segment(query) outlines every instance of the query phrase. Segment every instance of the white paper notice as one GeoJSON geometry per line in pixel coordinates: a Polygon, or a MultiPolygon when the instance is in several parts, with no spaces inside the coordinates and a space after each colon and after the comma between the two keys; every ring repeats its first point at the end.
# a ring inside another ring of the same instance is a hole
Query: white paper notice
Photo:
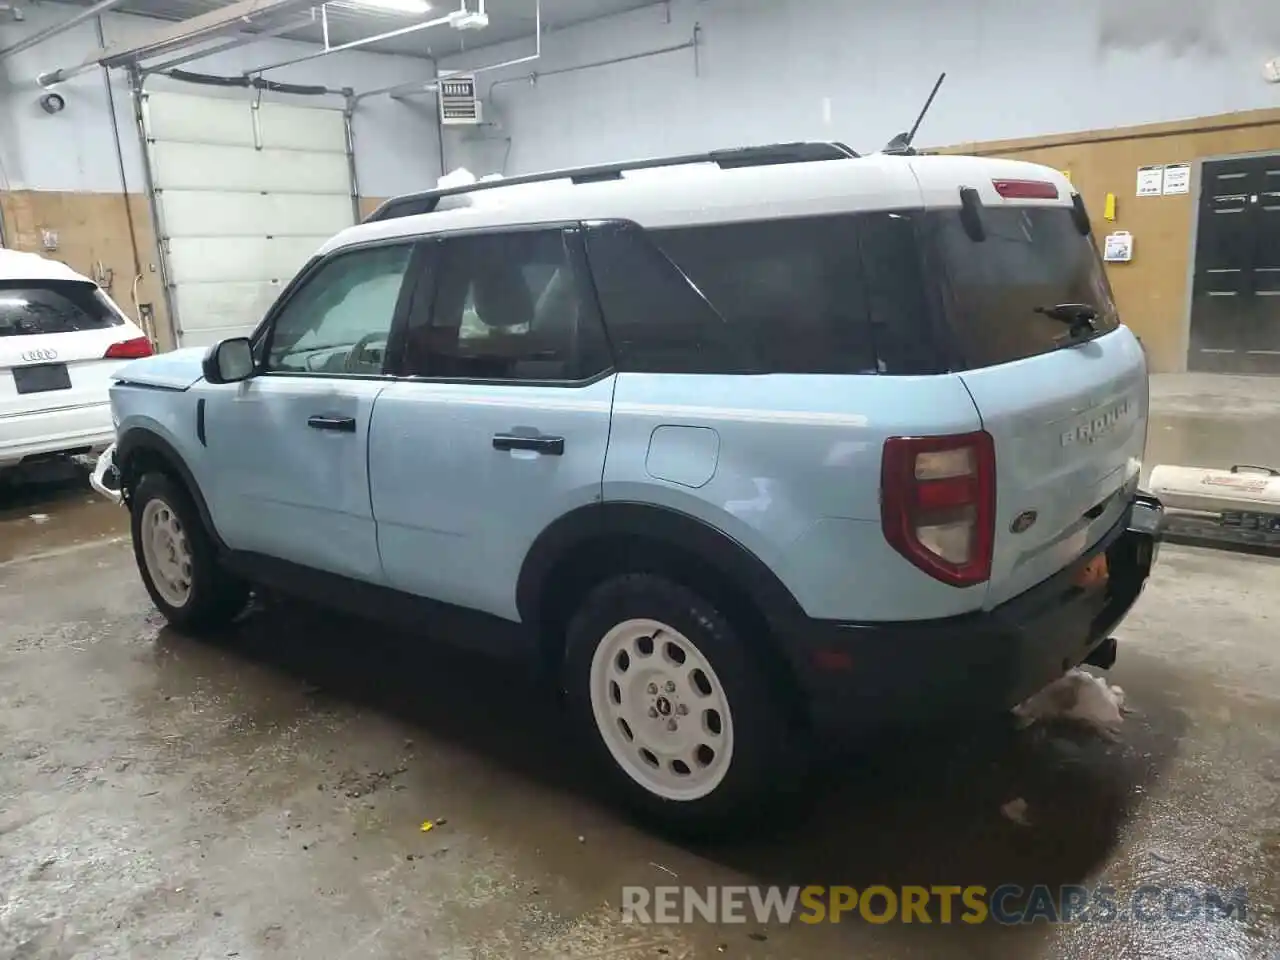
{"type": "Polygon", "coordinates": [[[1105,236],[1103,259],[1107,262],[1128,262],[1132,260],[1133,248],[1133,236],[1128,232],[1122,230],[1105,236]]]}
{"type": "Polygon", "coordinates": [[[1163,180],[1163,193],[1167,195],[1186,194],[1190,192],[1191,167],[1189,163],[1167,165],[1164,169],[1163,180]]]}
{"type": "Polygon", "coordinates": [[[1163,191],[1163,166],[1147,166],[1138,168],[1137,175],[1137,196],[1160,196],[1163,191]]]}

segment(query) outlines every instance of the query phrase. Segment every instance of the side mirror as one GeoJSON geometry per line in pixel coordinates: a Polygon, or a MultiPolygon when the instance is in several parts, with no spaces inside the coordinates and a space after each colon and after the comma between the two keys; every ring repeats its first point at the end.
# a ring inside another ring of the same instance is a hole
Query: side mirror
{"type": "Polygon", "coordinates": [[[209,348],[202,363],[204,377],[209,383],[218,384],[234,383],[248,379],[256,372],[251,343],[248,338],[238,337],[220,341],[209,348]]]}

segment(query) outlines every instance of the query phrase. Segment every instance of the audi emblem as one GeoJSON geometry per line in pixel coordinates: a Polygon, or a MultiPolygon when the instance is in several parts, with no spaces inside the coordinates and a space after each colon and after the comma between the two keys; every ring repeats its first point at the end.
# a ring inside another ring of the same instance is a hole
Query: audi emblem
{"type": "Polygon", "coordinates": [[[36,349],[21,353],[20,357],[22,361],[30,362],[51,361],[56,359],[58,355],[56,350],[50,349],[36,349]]]}

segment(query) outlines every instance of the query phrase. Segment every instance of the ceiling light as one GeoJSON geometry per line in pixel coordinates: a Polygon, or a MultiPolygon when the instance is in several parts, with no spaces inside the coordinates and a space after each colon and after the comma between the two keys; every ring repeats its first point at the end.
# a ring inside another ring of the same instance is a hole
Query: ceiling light
{"type": "Polygon", "coordinates": [[[425,0],[349,0],[351,6],[357,8],[365,8],[398,13],[415,15],[425,13],[431,9],[431,4],[425,0]]]}

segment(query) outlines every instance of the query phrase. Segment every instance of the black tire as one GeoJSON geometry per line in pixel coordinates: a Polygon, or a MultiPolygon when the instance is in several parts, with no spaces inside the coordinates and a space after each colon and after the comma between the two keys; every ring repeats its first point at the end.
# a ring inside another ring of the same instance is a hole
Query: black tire
{"type": "Polygon", "coordinates": [[[778,812],[780,803],[800,792],[806,770],[806,742],[783,704],[782,690],[769,676],[762,661],[715,606],[691,590],[656,575],[635,573],[618,577],[599,585],[587,596],[569,624],[564,672],[564,687],[571,720],[625,804],[650,826],[685,840],[714,840],[745,830],[778,812]],[[720,681],[732,720],[733,747],[728,768],[719,784],[707,795],[694,799],[668,799],[642,785],[622,767],[606,744],[595,717],[590,695],[592,663],[597,647],[611,629],[629,619],[658,620],[683,634],[705,656],[720,681]]]}
{"type": "Polygon", "coordinates": [[[219,564],[215,545],[186,489],[167,475],[154,472],[145,474],[130,498],[131,530],[135,559],[144,584],[153,602],[171,625],[190,632],[213,630],[227,625],[245,608],[249,594],[249,586],[232,576],[219,564]],[[167,601],[157,588],[145,557],[142,541],[142,519],[148,503],[162,501],[177,518],[187,542],[191,561],[191,587],[186,602],[178,606],[167,601]]]}

